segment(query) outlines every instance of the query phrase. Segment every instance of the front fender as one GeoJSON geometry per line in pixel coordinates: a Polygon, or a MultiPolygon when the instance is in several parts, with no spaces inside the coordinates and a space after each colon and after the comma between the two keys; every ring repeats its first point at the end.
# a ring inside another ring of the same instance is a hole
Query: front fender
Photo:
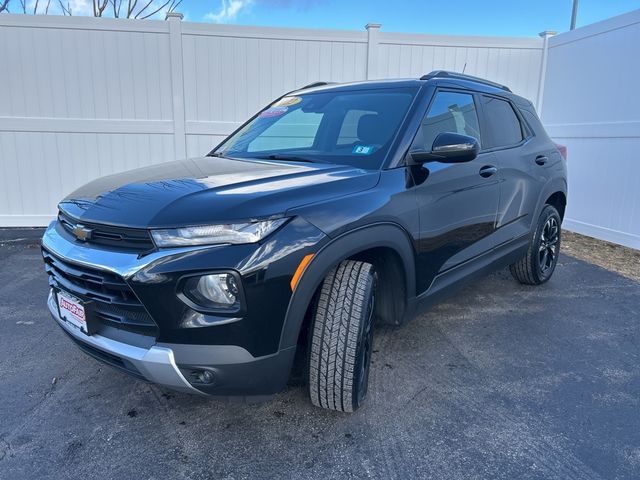
{"type": "Polygon", "coordinates": [[[406,231],[398,225],[393,223],[380,223],[360,228],[343,234],[324,246],[316,253],[304,272],[294,291],[289,303],[281,335],[280,350],[296,345],[297,341],[307,308],[320,284],[331,269],[335,267],[339,262],[356,254],[371,248],[382,247],[392,248],[399,255],[403,262],[406,277],[407,295],[411,297],[415,296],[415,263],[413,246],[406,231]]]}

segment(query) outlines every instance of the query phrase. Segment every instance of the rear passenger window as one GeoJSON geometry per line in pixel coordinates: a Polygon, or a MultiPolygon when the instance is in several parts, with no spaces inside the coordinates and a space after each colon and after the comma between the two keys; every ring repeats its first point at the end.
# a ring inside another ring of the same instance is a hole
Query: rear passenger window
{"type": "Polygon", "coordinates": [[[509,102],[493,97],[489,97],[483,96],[483,109],[486,117],[489,123],[493,138],[489,147],[502,147],[515,145],[523,140],[522,126],[518,117],[509,102]]]}
{"type": "Polygon", "coordinates": [[[422,130],[424,141],[424,147],[427,151],[431,150],[434,140],[440,133],[449,132],[462,134],[474,137],[480,142],[480,134],[477,114],[472,94],[442,91],[437,93],[430,108],[428,113],[422,123],[422,130]]]}

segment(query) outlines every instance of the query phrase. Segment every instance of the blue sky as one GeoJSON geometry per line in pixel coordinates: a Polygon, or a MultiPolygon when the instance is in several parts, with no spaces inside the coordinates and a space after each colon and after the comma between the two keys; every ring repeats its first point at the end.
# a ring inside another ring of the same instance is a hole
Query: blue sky
{"type": "MultiPolygon", "coordinates": [[[[572,0],[354,0],[214,0],[204,1],[184,0],[180,10],[186,13],[188,21],[203,21],[252,25],[348,29],[362,29],[367,22],[382,23],[384,31],[444,34],[495,35],[506,36],[534,36],[544,30],[564,31],[569,29],[572,0]]],[[[581,0],[577,26],[585,25],[636,9],[640,8],[640,0],[581,0]]]]}

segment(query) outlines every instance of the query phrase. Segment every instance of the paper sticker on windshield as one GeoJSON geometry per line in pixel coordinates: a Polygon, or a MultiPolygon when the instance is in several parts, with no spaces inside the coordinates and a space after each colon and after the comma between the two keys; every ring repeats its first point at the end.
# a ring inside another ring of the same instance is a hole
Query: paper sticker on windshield
{"type": "Polygon", "coordinates": [[[287,112],[288,108],[289,107],[283,106],[278,106],[276,107],[271,107],[267,109],[260,113],[259,117],[262,118],[269,118],[276,117],[282,115],[287,112]]]}
{"type": "Polygon", "coordinates": [[[288,97],[284,97],[273,104],[272,107],[287,107],[295,105],[301,102],[302,98],[301,97],[291,96],[286,96],[288,97]]]}
{"type": "Polygon", "coordinates": [[[372,146],[361,145],[357,145],[353,147],[352,153],[355,154],[368,155],[374,152],[374,147],[372,146]]]}

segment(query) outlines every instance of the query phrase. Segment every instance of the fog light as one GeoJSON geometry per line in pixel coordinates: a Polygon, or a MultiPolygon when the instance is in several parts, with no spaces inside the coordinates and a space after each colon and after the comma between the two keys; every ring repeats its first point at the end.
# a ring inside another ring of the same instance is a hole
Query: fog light
{"type": "Polygon", "coordinates": [[[211,385],[215,383],[216,379],[215,375],[212,371],[206,370],[195,370],[181,369],[181,371],[187,380],[193,385],[211,385]]]}
{"type": "Polygon", "coordinates": [[[236,280],[232,274],[225,273],[213,274],[200,277],[196,289],[206,299],[214,303],[226,306],[230,306],[236,303],[237,300],[238,288],[236,280]]]}
{"type": "Polygon", "coordinates": [[[239,313],[242,309],[243,296],[242,292],[241,277],[235,272],[231,271],[206,274],[199,276],[195,275],[186,278],[181,281],[178,286],[178,296],[188,305],[194,310],[207,313],[211,312],[216,313],[232,312],[239,313]]]}
{"type": "Polygon", "coordinates": [[[198,382],[205,384],[209,384],[214,382],[214,377],[213,373],[207,370],[203,370],[197,373],[197,378],[198,382]]]}

